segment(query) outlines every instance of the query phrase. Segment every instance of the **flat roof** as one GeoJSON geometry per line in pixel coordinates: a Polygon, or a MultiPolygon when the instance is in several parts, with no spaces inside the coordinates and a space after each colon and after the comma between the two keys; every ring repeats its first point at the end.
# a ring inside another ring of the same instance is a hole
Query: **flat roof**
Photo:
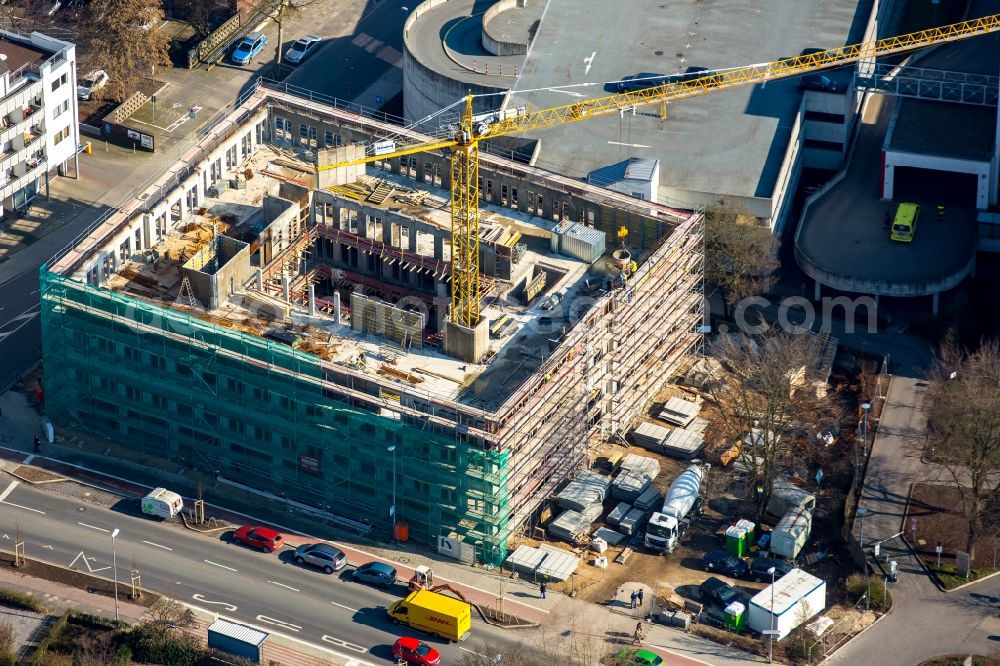
{"type": "MultiPolygon", "coordinates": [[[[639,72],[676,73],[692,66],[723,68],[777,60],[811,47],[832,48],[859,40],[872,0],[774,0],[758,7],[739,0],[721,0],[707,4],[698,0],[632,0],[626,10],[621,3],[551,0],[508,106],[527,104],[534,109],[570,103],[576,96],[593,97],[609,94],[602,84],[639,72]],[[588,86],[556,91],[539,89],[587,82],[588,86]],[[595,30],[594,26],[615,26],[614,30],[595,30]]],[[[636,113],[588,120],[585,127],[570,125],[544,129],[530,135],[542,140],[537,164],[581,178],[594,169],[632,157],[653,158],[661,160],[661,183],[675,190],[767,199],[772,195],[801,97],[795,78],[683,100],[669,106],[665,122],[660,120],[656,108],[639,109],[636,113]]]]}
{"type": "MultiPolygon", "coordinates": [[[[293,309],[290,322],[280,323],[259,314],[255,289],[244,298],[231,297],[215,309],[191,308],[181,293],[183,282],[179,267],[210,243],[217,233],[251,242],[264,227],[260,201],[279,183],[301,175],[287,151],[262,145],[242,168],[251,168],[256,176],[245,182],[242,189],[230,188],[215,197],[207,197],[182,227],[169,230],[153,249],[156,255],[124,262],[106,284],[109,288],[179,310],[221,326],[282,342],[335,363],[369,374],[376,380],[400,382],[467,405],[489,409],[499,407],[509,394],[549,358],[553,341],[562,335],[565,316],[581,317],[594,300],[573,298],[593,291],[584,278],[597,277],[598,286],[613,275],[601,259],[593,265],[551,251],[550,231],[560,223],[502,207],[481,202],[482,238],[491,227],[518,233],[526,247],[522,260],[549,274],[543,294],[560,293],[563,303],[573,303],[573,312],[541,309],[541,296],[528,307],[509,296],[492,295],[485,299],[481,315],[492,322],[505,322],[489,340],[490,354],[478,365],[444,355],[433,344],[405,348],[389,338],[354,330],[348,321],[337,325],[332,314],[309,317],[306,311],[293,309]]],[[[391,182],[397,188],[380,207],[449,231],[451,223],[447,191],[385,172],[379,179],[366,176],[360,181],[373,189],[379,180],[391,182]]],[[[434,256],[433,236],[417,233],[419,255],[434,256]]],[[[374,238],[381,238],[380,223],[374,225],[374,238]]],[[[350,296],[342,296],[342,307],[350,307],[350,296]]]]}
{"type": "Polygon", "coordinates": [[[988,162],[992,159],[996,141],[997,109],[993,107],[899,97],[896,104],[895,113],[886,138],[886,150],[988,162]],[[948,131],[939,131],[945,127],[948,131]]]}
{"type": "Polygon", "coordinates": [[[770,612],[773,610],[775,615],[781,615],[796,606],[801,599],[825,584],[823,580],[800,569],[794,569],[779,579],[771,586],[765,588],[759,592],[751,599],[751,603],[770,612]]]}
{"type": "Polygon", "coordinates": [[[41,64],[55,53],[47,51],[31,44],[12,40],[0,34],[0,54],[6,56],[5,63],[10,70],[15,72],[26,65],[33,64],[41,64]]]}

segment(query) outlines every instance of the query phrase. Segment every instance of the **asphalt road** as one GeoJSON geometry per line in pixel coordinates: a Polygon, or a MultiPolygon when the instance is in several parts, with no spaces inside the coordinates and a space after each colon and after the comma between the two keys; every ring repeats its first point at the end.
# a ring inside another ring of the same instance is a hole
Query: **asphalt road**
{"type": "Polygon", "coordinates": [[[0,300],[0,390],[28,368],[40,357],[40,321],[38,316],[40,305],[38,291],[37,270],[20,273],[0,286],[3,296],[0,300]]]}
{"type": "MultiPolygon", "coordinates": [[[[288,84],[311,90],[320,94],[347,100],[353,99],[390,70],[402,66],[402,29],[409,12],[420,3],[416,0],[386,0],[365,9],[366,13],[356,25],[352,33],[330,38],[321,32],[316,33],[328,41],[285,79],[288,84]]],[[[365,101],[368,106],[374,105],[374,101],[365,101]]]]}
{"type": "MultiPolygon", "coordinates": [[[[209,611],[358,658],[388,659],[389,648],[402,631],[388,622],[384,608],[407,592],[402,584],[389,592],[349,581],[352,565],[332,575],[294,564],[290,547],[270,556],[228,541],[226,533],[222,537],[201,535],[142,516],[134,500],[123,500],[110,509],[44,491],[13,481],[0,490],[0,531],[8,534],[19,527],[28,555],[107,578],[113,578],[111,531],[117,527],[118,581],[127,581],[132,563],[140,570],[144,587],[209,611]]],[[[451,664],[483,641],[501,644],[522,638],[523,634],[512,635],[473,620],[473,639],[460,647],[422,634],[419,638],[436,647],[451,664]]]]}

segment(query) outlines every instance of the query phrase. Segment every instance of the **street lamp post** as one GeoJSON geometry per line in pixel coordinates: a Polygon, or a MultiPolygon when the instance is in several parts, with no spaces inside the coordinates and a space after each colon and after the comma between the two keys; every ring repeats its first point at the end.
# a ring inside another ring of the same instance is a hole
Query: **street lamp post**
{"type": "Polygon", "coordinates": [[[869,509],[862,507],[857,509],[857,515],[861,521],[859,542],[863,558],[863,566],[865,574],[866,586],[866,593],[865,597],[866,611],[870,610],[870,585],[867,558],[864,547],[864,518],[872,513],[869,509]]]}
{"type": "Polygon", "coordinates": [[[870,403],[866,402],[861,404],[864,414],[864,428],[862,440],[863,450],[863,457],[867,457],[867,438],[869,429],[868,424],[868,414],[871,407],[870,403]]]}
{"type": "Polygon", "coordinates": [[[395,445],[387,447],[387,451],[392,453],[392,468],[393,472],[392,485],[392,504],[390,508],[390,517],[392,520],[393,542],[397,543],[396,518],[396,457],[395,453],[396,449],[395,445]]]}
{"type": "Polygon", "coordinates": [[[774,590],[775,579],[776,571],[776,567],[770,567],[767,572],[771,574],[772,581],[771,588],[771,598],[770,611],[771,617],[770,626],[771,632],[768,636],[768,663],[773,663],[773,644],[775,628],[774,590]]]}
{"type": "Polygon", "coordinates": [[[116,528],[112,531],[111,535],[113,547],[114,593],[115,605],[115,618],[117,623],[120,619],[119,612],[118,589],[117,567],[116,562],[116,538],[118,535],[120,530],[116,528]]]}

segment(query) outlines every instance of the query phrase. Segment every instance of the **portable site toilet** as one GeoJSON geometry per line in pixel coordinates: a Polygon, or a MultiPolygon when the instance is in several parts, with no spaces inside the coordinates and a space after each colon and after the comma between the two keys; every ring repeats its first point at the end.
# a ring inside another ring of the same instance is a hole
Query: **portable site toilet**
{"type": "Polygon", "coordinates": [[[747,535],[747,546],[754,542],[754,536],[756,528],[756,524],[752,521],[742,518],[737,521],[735,526],[746,531],[747,535]]]}
{"type": "Polygon", "coordinates": [[[747,627],[758,633],[772,629],[779,631],[776,640],[781,640],[798,626],[807,621],[824,610],[826,601],[826,582],[800,569],[794,569],[755,595],[750,601],[746,622],[747,627]]]}
{"type": "Polygon", "coordinates": [[[727,628],[735,633],[739,633],[744,628],[746,617],[746,608],[744,604],[738,601],[734,601],[727,606],[724,610],[725,624],[727,628]]]}
{"type": "Polygon", "coordinates": [[[804,506],[798,506],[787,513],[779,522],[772,533],[769,545],[770,552],[781,557],[792,559],[797,557],[810,536],[812,516],[811,511],[804,506]]]}
{"type": "Polygon", "coordinates": [[[746,554],[747,536],[746,531],[737,526],[731,526],[726,530],[725,537],[725,548],[726,552],[736,557],[742,557],[746,554]]]}

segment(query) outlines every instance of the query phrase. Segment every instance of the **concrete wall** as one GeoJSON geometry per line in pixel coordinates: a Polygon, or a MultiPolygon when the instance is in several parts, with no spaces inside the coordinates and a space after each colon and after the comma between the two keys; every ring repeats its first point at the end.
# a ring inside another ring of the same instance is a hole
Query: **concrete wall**
{"type": "Polygon", "coordinates": [[[496,56],[523,55],[527,54],[528,44],[503,39],[503,36],[496,31],[495,25],[491,31],[490,24],[499,14],[508,11],[512,11],[525,6],[527,0],[499,0],[482,15],[482,44],[485,49],[496,56]]]}
{"type": "MultiPolygon", "coordinates": [[[[426,12],[449,0],[426,0],[412,11],[404,26],[404,117],[409,120],[419,120],[452,104],[470,92],[476,95],[504,92],[509,88],[505,85],[500,85],[499,81],[511,81],[514,79],[498,79],[498,86],[486,85],[460,80],[446,73],[436,71],[420,62],[410,47],[409,34],[412,27],[426,12]]],[[[472,104],[475,114],[498,110],[503,100],[503,95],[494,95],[489,97],[477,97],[472,104]]],[[[456,71],[465,72],[456,66],[456,71]]]]}

